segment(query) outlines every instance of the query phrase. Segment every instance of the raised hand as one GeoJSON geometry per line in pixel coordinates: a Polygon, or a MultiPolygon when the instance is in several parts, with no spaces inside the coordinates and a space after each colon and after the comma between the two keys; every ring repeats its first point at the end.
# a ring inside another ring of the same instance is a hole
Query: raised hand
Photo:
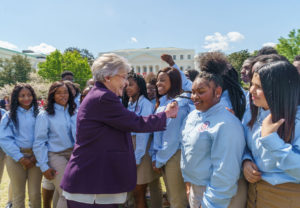
{"type": "Polygon", "coordinates": [[[259,181],[261,178],[261,173],[258,169],[256,165],[256,164],[249,160],[245,160],[247,161],[244,161],[243,166],[243,172],[246,180],[251,183],[255,183],[259,181]]]}
{"type": "Polygon", "coordinates": [[[169,64],[169,66],[173,66],[175,63],[172,56],[168,54],[162,54],[161,57],[161,59],[169,64]]]}
{"type": "Polygon", "coordinates": [[[173,102],[168,104],[165,111],[167,118],[176,118],[178,111],[179,107],[178,109],[178,105],[176,101],[173,102]]]}
{"type": "Polygon", "coordinates": [[[272,119],[272,115],[270,113],[263,121],[262,125],[261,136],[264,137],[265,137],[274,132],[277,132],[278,128],[283,124],[285,120],[283,119],[278,120],[278,121],[273,123],[272,119]]]}

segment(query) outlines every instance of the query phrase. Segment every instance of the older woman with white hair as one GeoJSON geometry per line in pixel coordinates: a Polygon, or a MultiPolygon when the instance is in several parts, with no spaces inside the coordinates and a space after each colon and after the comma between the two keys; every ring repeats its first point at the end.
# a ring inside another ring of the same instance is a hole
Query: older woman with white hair
{"type": "Polygon", "coordinates": [[[97,207],[114,208],[119,206],[117,204],[125,203],[127,192],[132,191],[136,185],[136,169],[134,152],[130,132],[147,132],[160,131],[165,129],[167,118],[176,116],[178,108],[174,103],[169,105],[164,112],[146,117],[138,116],[133,112],[127,110],[120,101],[119,96],[122,96],[123,90],[128,83],[127,78],[127,74],[130,70],[130,66],[126,59],[115,54],[104,54],[95,61],[92,67],[93,76],[96,82],[95,85],[83,101],[78,113],[76,143],[70,160],[66,168],[64,176],[61,185],[68,203],[68,208],[95,208],[97,207]]]}

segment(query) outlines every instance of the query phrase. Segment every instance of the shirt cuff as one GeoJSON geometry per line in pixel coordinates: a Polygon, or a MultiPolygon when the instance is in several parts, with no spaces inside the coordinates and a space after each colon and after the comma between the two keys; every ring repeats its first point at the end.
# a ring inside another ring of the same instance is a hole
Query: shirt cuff
{"type": "Polygon", "coordinates": [[[278,132],[274,132],[265,137],[261,137],[260,141],[265,148],[272,151],[275,150],[280,149],[280,147],[281,147],[286,143],[282,140],[284,139],[281,139],[277,133],[278,132]]]}
{"type": "Polygon", "coordinates": [[[49,168],[50,167],[46,164],[44,164],[40,166],[41,171],[44,172],[48,170],[49,168]]]}
{"type": "Polygon", "coordinates": [[[22,157],[23,157],[25,156],[21,153],[18,153],[18,154],[12,157],[17,163],[22,157]]]}

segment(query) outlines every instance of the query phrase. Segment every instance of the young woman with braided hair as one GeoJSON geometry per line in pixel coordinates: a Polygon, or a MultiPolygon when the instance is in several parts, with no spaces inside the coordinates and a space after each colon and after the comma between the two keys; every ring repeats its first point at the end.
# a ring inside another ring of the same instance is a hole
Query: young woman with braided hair
{"type": "MultiPolygon", "coordinates": [[[[136,161],[137,171],[137,184],[133,192],[135,203],[135,208],[144,208],[148,207],[146,201],[145,197],[147,185],[153,181],[157,180],[156,187],[151,186],[152,190],[154,188],[151,192],[154,195],[150,197],[157,200],[152,200],[151,206],[157,208],[162,207],[162,199],[160,186],[159,179],[159,175],[152,168],[152,162],[149,153],[150,144],[153,138],[151,133],[131,133],[134,147],[136,161]]],[[[125,107],[130,111],[135,113],[140,116],[147,116],[153,113],[154,109],[153,104],[149,100],[147,92],[146,83],[143,77],[134,73],[135,72],[130,72],[128,76],[128,83],[129,83],[125,89],[125,92],[122,101],[125,107]]]]}

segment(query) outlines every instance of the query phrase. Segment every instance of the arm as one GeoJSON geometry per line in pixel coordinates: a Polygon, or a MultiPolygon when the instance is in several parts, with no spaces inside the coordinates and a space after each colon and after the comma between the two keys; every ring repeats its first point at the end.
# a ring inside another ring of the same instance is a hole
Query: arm
{"type": "MultiPolygon", "coordinates": [[[[266,148],[273,157],[273,158],[276,162],[276,167],[280,169],[285,172],[299,181],[300,181],[300,166],[299,162],[300,158],[300,137],[299,132],[294,139],[293,144],[286,143],[282,140],[276,132],[273,133],[265,137],[260,138],[260,142],[261,142],[264,148],[266,148]]],[[[300,129],[300,125],[299,125],[295,127],[295,128],[297,132],[297,128],[300,129]]]]}
{"type": "Polygon", "coordinates": [[[192,83],[191,80],[190,80],[185,76],[184,72],[179,69],[179,68],[175,63],[171,55],[167,54],[162,54],[161,57],[162,60],[166,62],[166,63],[170,65],[169,66],[174,68],[178,70],[181,76],[182,82],[182,89],[185,91],[191,91],[192,87],[192,83]]]}
{"type": "Polygon", "coordinates": [[[138,116],[133,112],[128,111],[120,102],[116,96],[111,96],[107,93],[102,96],[99,105],[99,109],[104,109],[101,112],[101,117],[98,119],[108,125],[121,131],[130,132],[148,132],[159,131],[164,130],[166,124],[166,120],[167,116],[165,112],[160,113],[155,115],[151,115],[147,117],[138,116]]]}
{"type": "Polygon", "coordinates": [[[48,149],[47,145],[48,139],[48,126],[49,124],[46,112],[42,112],[37,116],[36,120],[35,131],[35,137],[33,145],[33,150],[38,163],[37,164],[40,168],[43,173],[49,169],[48,162],[48,149]]]}
{"type": "Polygon", "coordinates": [[[300,127],[300,123],[298,118],[296,116],[295,127],[295,135],[293,140],[291,144],[286,142],[281,138],[279,136],[277,132],[278,128],[284,123],[284,119],[281,119],[276,122],[272,123],[272,115],[270,114],[263,120],[261,135],[262,137],[258,139],[266,150],[268,150],[269,155],[270,153],[276,162],[276,167],[280,169],[296,179],[300,181],[300,166],[298,161],[300,160],[300,133],[299,131],[300,127]]]}
{"type": "Polygon", "coordinates": [[[245,144],[244,134],[241,126],[233,125],[228,123],[220,127],[212,144],[211,154],[212,170],[212,174],[210,179],[210,183],[208,184],[203,196],[202,207],[215,207],[224,208],[228,206],[232,197],[236,194],[237,188],[237,182],[240,176],[241,164],[242,155],[244,150],[245,144]]]}
{"type": "Polygon", "coordinates": [[[4,152],[11,157],[17,162],[24,156],[20,151],[20,149],[18,145],[17,145],[15,141],[14,126],[11,120],[10,122],[9,122],[10,118],[9,117],[9,112],[7,112],[3,117],[1,121],[0,128],[1,135],[0,138],[0,145],[4,152]]]}

